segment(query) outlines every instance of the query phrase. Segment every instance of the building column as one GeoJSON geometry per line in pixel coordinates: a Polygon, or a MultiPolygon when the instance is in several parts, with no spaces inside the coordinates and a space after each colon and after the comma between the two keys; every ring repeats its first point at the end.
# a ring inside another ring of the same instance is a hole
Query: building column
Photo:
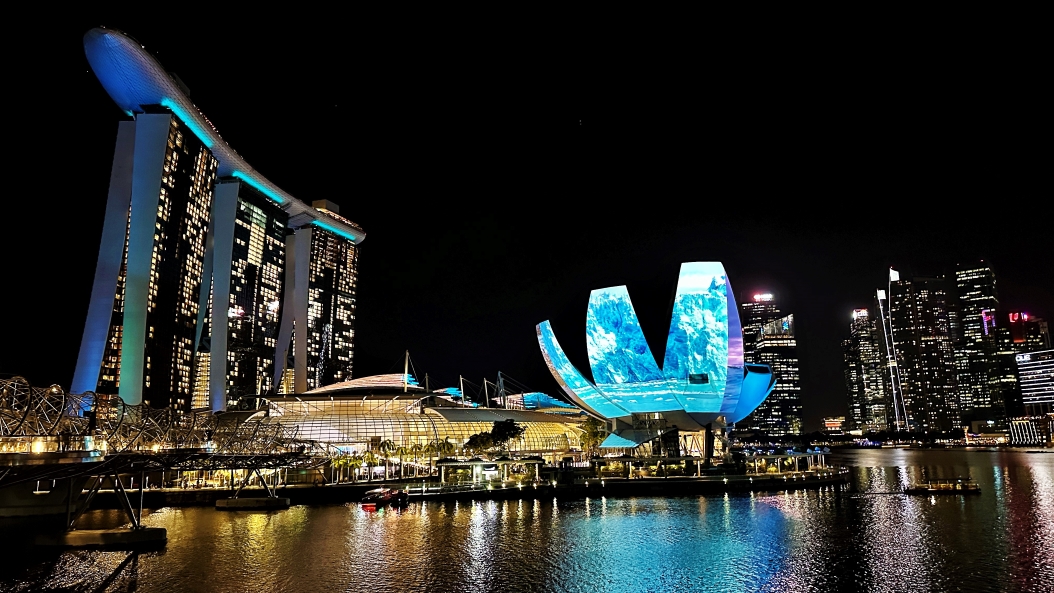
{"type": "Polygon", "coordinates": [[[133,172],[132,176],[126,271],[119,395],[126,404],[135,405],[142,403],[146,363],[145,342],[148,331],[148,304],[153,262],[157,214],[167,143],[173,117],[169,114],[141,114],[136,117],[133,172]]]}
{"type": "Polygon", "coordinates": [[[310,262],[312,235],[312,230],[309,226],[295,230],[296,240],[294,257],[295,265],[295,276],[293,289],[294,341],[294,393],[305,393],[308,389],[307,379],[308,367],[308,321],[310,262]]]}
{"type": "Polygon", "coordinates": [[[123,258],[132,187],[136,121],[124,121],[119,123],[96,271],[92,289],[88,313],[70,392],[74,395],[96,390],[113,314],[117,282],[123,258]]]}
{"type": "Polygon", "coordinates": [[[231,277],[235,223],[240,182],[225,182],[216,185],[214,192],[212,218],[215,233],[213,239],[212,291],[210,368],[209,383],[210,406],[213,412],[225,410],[227,401],[228,322],[230,305],[231,277]]]}

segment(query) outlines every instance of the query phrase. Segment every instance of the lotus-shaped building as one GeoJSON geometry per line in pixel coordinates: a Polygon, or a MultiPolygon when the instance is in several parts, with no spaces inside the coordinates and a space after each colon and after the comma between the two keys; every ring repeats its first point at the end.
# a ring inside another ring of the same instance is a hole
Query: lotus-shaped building
{"type": "Polygon", "coordinates": [[[768,365],[744,363],[742,332],[737,306],[721,262],[689,262],[681,265],[662,369],[658,365],[645,339],[625,285],[593,290],[588,304],[586,326],[587,351],[593,379],[592,383],[573,366],[559,345],[548,320],[536,326],[540,347],[545,361],[566,395],[589,414],[609,422],[612,432],[602,447],[633,447],[673,430],[698,431],[717,421],[732,424],[748,416],[770,393],[776,380],[768,365]]]}

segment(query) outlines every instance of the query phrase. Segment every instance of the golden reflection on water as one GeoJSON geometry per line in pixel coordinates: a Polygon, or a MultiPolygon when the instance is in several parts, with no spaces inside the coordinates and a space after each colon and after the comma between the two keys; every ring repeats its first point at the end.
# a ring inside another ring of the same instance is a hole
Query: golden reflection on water
{"type": "MultiPolygon", "coordinates": [[[[170,530],[166,550],[130,556],[127,552],[76,551],[46,555],[17,564],[28,568],[16,575],[7,564],[0,573],[0,591],[91,590],[116,573],[110,590],[243,592],[254,591],[364,591],[372,593],[431,591],[721,591],[997,591],[1050,592],[1046,584],[1054,581],[1054,455],[898,451],[858,453],[852,475],[853,489],[825,488],[817,490],[691,497],[548,499],[411,504],[407,509],[366,512],[358,505],[298,507],[278,512],[222,512],[207,508],[163,509],[146,515],[145,524],[170,530]],[[980,496],[914,497],[899,492],[917,478],[974,475],[983,490],[980,496]]],[[[87,523],[114,521],[118,512],[90,512],[87,523]]]]}

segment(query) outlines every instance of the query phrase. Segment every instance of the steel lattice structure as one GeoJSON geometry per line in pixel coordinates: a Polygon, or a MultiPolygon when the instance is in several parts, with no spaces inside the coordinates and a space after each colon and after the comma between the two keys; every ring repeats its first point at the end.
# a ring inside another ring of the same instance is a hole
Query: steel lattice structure
{"type": "Polygon", "coordinates": [[[88,392],[75,395],[66,393],[58,384],[43,388],[34,387],[23,377],[0,378],[0,486],[31,479],[52,479],[86,473],[174,469],[195,470],[317,467],[339,453],[326,443],[299,438],[299,427],[282,423],[261,413],[237,412],[214,414],[210,411],[182,413],[172,409],[155,409],[145,405],[127,405],[119,397],[88,392]],[[79,454],[78,461],[88,460],[93,463],[74,463],[69,460],[79,454]]]}

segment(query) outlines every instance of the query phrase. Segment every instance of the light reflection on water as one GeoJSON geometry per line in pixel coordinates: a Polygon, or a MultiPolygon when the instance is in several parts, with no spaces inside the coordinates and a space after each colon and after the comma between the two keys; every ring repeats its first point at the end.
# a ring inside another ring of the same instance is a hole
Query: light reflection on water
{"type": "MultiPolygon", "coordinates": [[[[115,574],[108,591],[367,591],[371,593],[427,591],[874,591],[1050,591],[1054,569],[1054,453],[875,450],[834,454],[832,462],[852,465],[852,488],[703,497],[554,499],[415,504],[403,511],[364,512],[357,505],[298,507],[279,512],[218,512],[209,508],[163,509],[146,516],[146,525],[167,527],[170,539],[164,551],[143,553],[80,551],[62,553],[19,550],[4,555],[0,591],[91,591],[115,574]],[[918,478],[975,477],[983,491],[979,496],[910,497],[898,492],[918,478]]],[[[116,511],[99,511],[86,514],[84,527],[103,526],[120,518],[116,511]]]]}

